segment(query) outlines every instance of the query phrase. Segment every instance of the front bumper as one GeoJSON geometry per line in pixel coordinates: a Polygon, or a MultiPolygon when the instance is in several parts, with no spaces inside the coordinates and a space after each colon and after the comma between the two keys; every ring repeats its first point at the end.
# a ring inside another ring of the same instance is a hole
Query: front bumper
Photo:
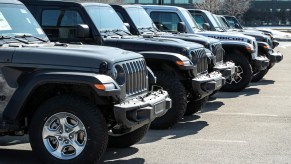
{"type": "Polygon", "coordinates": [[[214,68],[215,71],[218,71],[222,73],[222,76],[226,79],[230,77],[236,73],[236,68],[235,63],[231,62],[226,62],[222,63],[223,62],[216,64],[214,68]]]}
{"type": "Polygon", "coordinates": [[[163,116],[171,107],[172,106],[172,102],[170,98],[169,97],[168,92],[163,90],[159,90],[157,91],[151,92],[150,94],[143,97],[139,96],[125,101],[122,103],[114,105],[113,112],[114,110],[114,115],[117,122],[117,126],[113,128],[113,132],[118,134],[127,133],[135,130],[143,126],[152,122],[155,118],[163,116]]]}
{"type": "Polygon", "coordinates": [[[215,91],[220,89],[225,83],[225,79],[220,72],[216,71],[213,72],[208,74],[201,75],[193,79],[192,80],[193,97],[198,100],[203,98],[211,94],[215,91]]]}
{"type": "Polygon", "coordinates": [[[279,52],[277,52],[269,51],[270,66],[271,67],[272,67],[277,63],[281,62],[283,59],[283,54],[282,54],[279,52]]]}
{"type": "Polygon", "coordinates": [[[253,63],[254,65],[252,66],[256,68],[256,70],[263,70],[267,69],[269,65],[269,61],[270,61],[267,57],[263,56],[257,56],[254,61],[253,63]]]}

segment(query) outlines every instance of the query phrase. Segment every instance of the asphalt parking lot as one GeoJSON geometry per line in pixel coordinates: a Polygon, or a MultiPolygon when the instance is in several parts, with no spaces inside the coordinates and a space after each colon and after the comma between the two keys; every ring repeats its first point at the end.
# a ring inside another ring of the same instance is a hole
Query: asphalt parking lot
{"type": "MultiPolygon", "coordinates": [[[[151,130],[141,142],[129,148],[123,149],[108,149],[104,158],[104,163],[133,163],[133,164],[146,163],[233,163],[291,163],[291,74],[291,42],[283,42],[277,50],[284,54],[284,60],[273,68],[262,81],[253,84],[244,91],[237,93],[227,93],[221,92],[215,95],[207,104],[204,110],[197,114],[192,116],[186,117],[177,125],[169,130],[151,130]]],[[[0,163],[19,164],[30,163],[28,164],[38,163],[37,159],[32,152],[27,136],[23,137],[0,137],[0,163]]]]}

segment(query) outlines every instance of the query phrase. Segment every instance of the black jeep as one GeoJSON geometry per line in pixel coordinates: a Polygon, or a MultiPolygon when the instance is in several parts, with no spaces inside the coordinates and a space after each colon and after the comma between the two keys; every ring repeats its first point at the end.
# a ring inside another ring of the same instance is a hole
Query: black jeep
{"type": "Polygon", "coordinates": [[[180,118],[182,118],[186,110],[187,103],[200,100],[211,94],[215,90],[221,88],[224,83],[224,79],[219,72],[208,73],[208,67],[206,51],[203,45],[190,43],[182,40],[165,38],[155,38],[143,37],[131,35],[127,28],[112,7],[106,4],[92,3],[86,3],[71,1],[32,1],[22,0],[30,9],[35,17],[39,22],[50,39],[54,41],[58,41],[68,43],[76,42],[80,43],[103,45],[116,47],[141,53],[145,57],[147,64],[154,72],[157,77],[157,85],[161,86],[169,92],[170,97],[173,101],[172,107],[164,116],[157,119],[151,124],[151,128],[167,129],[177,123],[180,118]],[[183,59],[181,62],[177,62],[177,58],[183,59]]]}

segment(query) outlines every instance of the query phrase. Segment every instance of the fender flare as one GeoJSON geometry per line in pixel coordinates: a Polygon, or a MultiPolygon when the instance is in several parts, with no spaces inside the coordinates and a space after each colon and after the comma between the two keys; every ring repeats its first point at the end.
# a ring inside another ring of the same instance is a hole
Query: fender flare
{"type": "Polygon", "coordinates": [[[118,85],[110,76],[98,74],[91,73],[75,72],[67,72],[61,71],[63,72],[51,71],[43,71],[31,74],[26,77],[21,84],[19,84],[15,92],[11,98],[5,109],[3,113],[3,120],[9,123],[15,123],[19,118],[23,110],[23,105],[25,104],[33,90],[44,84],[56,83],[63,84],[83,84],[91,86],[95,90],[98,95],[103,96],[112,96],[119,95],[121,91],[120,87],[118,85]],[[105,85],[108,84],[115,85],[114,89],[99,90],[93,86],[96,84],[101,84],[105,85]]]}
{"type": "Polygon", "coordinates": [[[245,48],[248,47],[254,48],[254,46],[250,44],[245,42],[231,41],[221,41],[222,45],[225,50],[228,50],[224,47],[227,46],[231,47],[235,49],[236,48],[242,48],[246,50],[246,51],[250,53],[246,55],[250,55],[251,59],[255,59],[257,56],[257,50],[254,50],[253,48],[252,52],[250,52],[245,48]]]}
{"type": "Polygon", "coordinates": [[[193,64],[191,60],[185,56],[182,55],[177,53],[164,52],[150,51],[140,51],[142,52],[138,52],[143,55],[145,59],[150,59],[163,60],[168,61],[173,63],[179,67],[179,69],[184,70],[192,70],[197,66],[193,64]],[[181,61],[185,64],[183,65],[179,65],[176,63],[177,61],[181,61]]]}

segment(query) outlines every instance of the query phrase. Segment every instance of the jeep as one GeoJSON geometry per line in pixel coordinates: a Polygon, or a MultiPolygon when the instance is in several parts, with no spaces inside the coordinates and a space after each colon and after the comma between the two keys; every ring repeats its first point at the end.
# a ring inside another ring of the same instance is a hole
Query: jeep
{"type": "Polygon", "coordinates": [[[141,53],[145,57],[147,64],[154,72],[157,77],[157,85],[167,90],[173,102],[172,107],[165,115],[154,120],[151,124],[151,128],[160,129],[167,129],[173,126],[182,118],[186,111],[187,103],[203,99],[214,91],[222,87],[224,80],[220,72],[216,72],[208,73],[206,50],[203,45],[190,43],[182,40],[165,38],[153,38],[131,35],[130,33],[118,15],[110,5],[97,3],[90,3],[74,1],[51,0],[41,1],[34,1],[22,0],[30,9],[35,17],[41,25],[48,36],[53,41],[59,41],[63,43],[79,42],[85,44],[95,44],[116,47],[141,53]]]}
{"type": "MultiPolygon", "coordinates": [[[[159,38],[159,37],[168,38],[175,38],[204,45],[205,48],[209,49],[206,54],[209,58],[208,68],[208,72],[220,71],[225,79],[229,78],[235,74],[235,70],[236,68],[234,62],[223,62],[224,51],[221,44],[219,40],[211,38],[193,34],[177,33],[173,34],[168,32],[163,32],[159,31],[149,16],[141,6],[137,5],[111,5],[115,10],[128,28],[131,33],[136,35],[140,35],[159,38]]],[[[188,113],[189,110],[187,109],[185,114],[193,114],[192,112],[188,113]]]]}
{"type": "Polygon", "coordinates": [[[193,9],[195,10],[189,10],[193,17],[198,21],[200,25],[208,24],[210,28],[206,28],[206,30],[210,30],[215,31],[232,33],[234,35],[239,32],[249,36],[255,37],[258,44],[258,55],[267,57],[270,60],[268,69],[263,70],[253,69],[253,75],[252,82],[256,82],[262,79],[267,73],[270,68],[275,65],[275,63],[279,62],[283,59],[283,55],[282,54],[273,52],[272,48],[274,47],[273,43],[275,42],[269,37],[271,36],[266,35],[265,36],[263,32],[252,30],[246,30],[236,31],[229,29],[227,23],[223,20],[222,16],[215,15],[207,11],[203,10],[193,9]],[[207,23],[202,23],[205,22],[207,23]]]}
{"type": "Polygon", "coordinates": [[[261,70],[265,70],[269,64],[269,61],[266,57],[258,56],[257,51],[257,43],[255,38],[238,33],[234,35],[233,34],[208,31],[204,31],[204,30],[200,28],[191,15],[188,10],[180,7],[172,6],[145,5],[144,5],[142,6],[150,16],[156,25],[161,31],[176,32],[195,34],[197,34],[213,38],[220,40],[225,51],[224,61],[232,61],[237,65],[238,69],[236,74],[230,78],[226,80],[226,85],[222,89],[226,91],[240,91],[244,89],[248,86],[251,81],[253,74],[253,69],[261,70]]]}

